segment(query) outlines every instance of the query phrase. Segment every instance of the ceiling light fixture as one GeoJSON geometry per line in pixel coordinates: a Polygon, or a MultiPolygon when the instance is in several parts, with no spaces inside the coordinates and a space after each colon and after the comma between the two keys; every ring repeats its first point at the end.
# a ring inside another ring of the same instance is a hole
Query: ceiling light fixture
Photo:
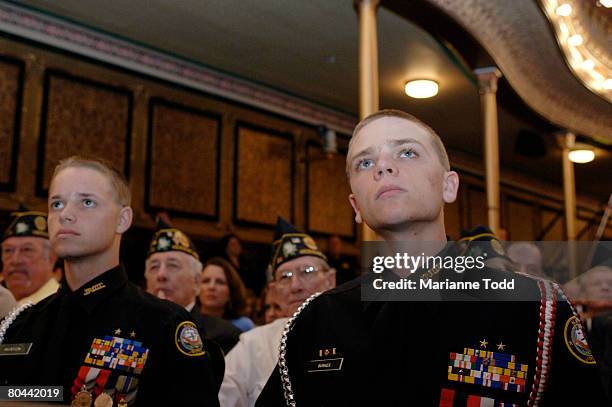
{"type": "Polygon", "coordinates": [[[607,8],[611,8],[612,6],[612,0],[599,0],[599,2],[603,7],[607,8]]]}
{"type": "Polygon", "coordinates": [[[582,62],[581,67],[586,70],[590,70],[594,68],[595,64],[592,60],[588,59],[582,62]]]}
{"type": "Polygon", "coordinates": [[[570,160],[575,163],[586,163],[590,162],[594,160],[595,154],[593,150],[587,149],[579,149],[570,151],[568,155],[570,160]]]}
{"type": "Polygon", "coordinates": [[[571,5],[565,3],[556,8],[556,14],[560,16],[566,17],[570,15],[572,11],[572,9],[571,5]]]}
{"type": "Polygon", "coordinates": [[[574,46],[580,46],[583,42],[583,38],[582,36],[578,34],[575,34],[570,37],[569,37],[567,41],[569,45],[574,46]]]}
{"type": "Polygon", "coordinates": [[[602,84],[603,89],[607,90],[611,90],[612,88],[612,78],[607,78],[609,79],[604,80],[602,84]]]}
{"type": "Polygon", "coordinates": [[[424,98],[429,98],[434,96],[438,94],[439,87],[437,81],[429,80],[422,79],[420,80],[414,80],[406,82],[405,87],[405,92],[408,96],[419,99],[424,98]]]}

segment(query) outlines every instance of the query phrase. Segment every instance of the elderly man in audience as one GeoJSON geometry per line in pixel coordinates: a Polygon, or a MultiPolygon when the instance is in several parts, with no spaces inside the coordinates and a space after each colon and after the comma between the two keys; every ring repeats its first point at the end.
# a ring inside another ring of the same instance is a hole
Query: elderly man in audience
{"type": "MultiPolygon", "coordinates": [[[[269,289],[274,292],[286,317],[293,315],[300,305],[314,293],[324,291],[335,287],[335,270],[330,268],[324,255],[311,237],[298,231],[290,224],[279,218],[277,224],[273,248],[273,255],[268,269],[269,289]]],[[[280,339],[288,318],[280,318],[266,325],[254,329],[241,335],[239,343],[227,356],[225,374],[219,395],[221,405],[225,407],[253,406],[278,361],[280,339]]]]}
{"type": "Polygon", "coordinates": [[[27,211],[13,212],[11,221],[4,233],[1,246],[2,250],[3,277],[7,287],[11,292],[20,305],[29,302],[35,303],[55,293],[59,287],[59,283],[54,277],[53,273],[56,256],[51,248],[47,226],[47,215],[41,212],[27,211]]]}
{"type": "Polygon", "coordinates": [[[192,242],[186,234],[179,230],[160,223],[160,228],[155,234],[151,242],[145,266],[145,274],[147,291],[159,298],[171,301],[185,308],[192,316],[201,332],[207,337],[218,343],[226,354],[235,345],[241,330],[223,319],[201,314],[197,301],[200,290],[200,283],[203,266],[192,242]]]}
{"type": "Polygon", "coordinates": [[[520,272],[542,278],[546,277],[542,264],[542,254],[539,248],[535,244],[527,242],[517,242],[510,245],[507,250],[507,254],[509,258],[520,266],[520,272]]]}

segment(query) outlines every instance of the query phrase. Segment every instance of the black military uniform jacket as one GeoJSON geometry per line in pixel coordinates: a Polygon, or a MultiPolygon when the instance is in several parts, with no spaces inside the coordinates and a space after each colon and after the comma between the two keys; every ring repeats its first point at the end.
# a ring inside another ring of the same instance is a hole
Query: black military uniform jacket
{"type": "Polygon", "coordinates": [[[60,385],[64,387],[64,399],[67,403],[84,386],[91,393],[94,400],[103,390],[114,398],[115,406],[123,397],[129,405],[148,406],[177,406],[194,405],[219,406],[217,392],[211,366],[210,355],[187,311],[175,304],[158,299],[128,281],[125,270],[120,266],[103,273],[73,293],[64,282],[56,293],[25,311],[9,326],[3,344],[32,343],[27,355],[0,355],[0,384],[5,385],[60,385]]]}
{"type": "Polygon", "coordinates": [[[226,355],[236,344],[238,342],[241,331],[230,322],[220,318],[213,317],[209,315],[203,315],[200,311],[198,302],[196,302],[190,313],[197,325],[203,335],[217,343],[226,355]]]}
{"type": "Polygon", "coordinates": [[[441,406],[446,407],[469,406],[522,406],[531,405],[550,406],[606,406],[594,361],[572,308],[551,283],[512,273],[524,294],[539,296],[541,287],[548,301],[506,301],[502,298],[479,298],[472,293],[455,293],[444,301],[361,301],[361,283],[368,284],[374,276],[370,273],[322,294],[305,307],[295,320],[295,325],[287,337],[286,356],[287,376],[281,377],[277,366],[255,406],[287,406],[281,379],[289,384],[297,406],[441,406]]]}

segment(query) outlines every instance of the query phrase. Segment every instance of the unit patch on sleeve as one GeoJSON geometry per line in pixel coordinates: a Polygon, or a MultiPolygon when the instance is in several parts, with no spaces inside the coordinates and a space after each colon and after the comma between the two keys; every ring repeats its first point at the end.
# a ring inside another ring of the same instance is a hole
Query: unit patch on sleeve
{"type": "Polygon", "coordinates": [[[180,352],[188,356],[200,356],[205,354],[203,343],[196,326],[192,321],[185,321],[180,323],[177,327],[175,335],[175,342],[177,347],[180,352]]]}
{"type": "Polygon", "coordinates": [[[567,321],[564,328],[564,337],[566,345],[571,354],[580,361],[586,364],[595,364],[596,362],[587,343],[586,337],[582,328],[580,320],[576,316],[572,316],[567,321]]]}

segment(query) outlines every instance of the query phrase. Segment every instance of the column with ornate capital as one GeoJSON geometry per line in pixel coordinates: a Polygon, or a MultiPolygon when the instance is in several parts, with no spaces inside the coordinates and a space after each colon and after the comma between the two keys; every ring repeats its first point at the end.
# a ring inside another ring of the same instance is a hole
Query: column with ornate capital
{"type": "Polygon", "coordinates": [[[495,234],[498,232],[501,226],[500,219],[500,196],[499,143],[497,107],[496,99],[497,81],[501,77],[501,73],[496,67],[489,67],[485,68],[479,68],[474,71],[478,79],[480,99],[481,98],[484,145],[487,205],[488,219],[489,226],[495,234]]]}

